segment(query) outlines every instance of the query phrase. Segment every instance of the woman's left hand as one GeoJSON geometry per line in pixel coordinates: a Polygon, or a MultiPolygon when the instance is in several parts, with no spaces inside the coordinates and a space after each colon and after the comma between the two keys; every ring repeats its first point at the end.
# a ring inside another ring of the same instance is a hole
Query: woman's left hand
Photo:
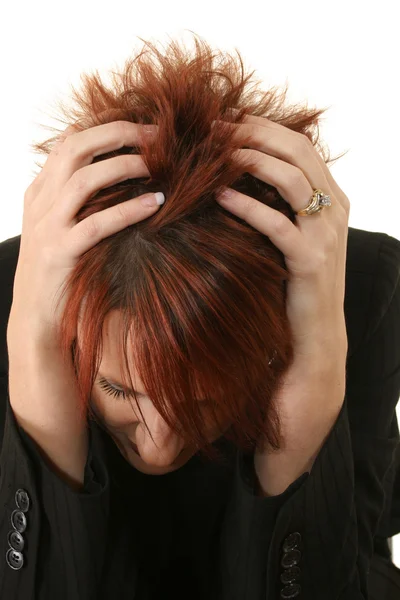
{"type": "Polygon", "coordinates": [[[296,216],[296,224],[291,222],[286,216],[253,198],[228,188],[233,195],[226,199],[218,196],[217,201],[222,207],[236,215],[264,234],[283,252],[289,273],[287,284],[286,308],[294,338],[295,359],[285,379],[286,386],[279,399],[288,449],[296,453],[302,448],[306,451],[318,450],[343,403],[345,392],[345,366],[348,346],[344,310],[346,259],[350,202],[333,178],[323,159],[306,136],[264,118],[246,115],[243,124],[233,124],[237,129],[235,135],[246,140],[247,149],[238,150],[237,158],[254,159],[253,165],[245,171],[276,188],[296,213],[307,206],[315,189],[319,188],[330,197],[332,204],[309,216],[296,216]]]}

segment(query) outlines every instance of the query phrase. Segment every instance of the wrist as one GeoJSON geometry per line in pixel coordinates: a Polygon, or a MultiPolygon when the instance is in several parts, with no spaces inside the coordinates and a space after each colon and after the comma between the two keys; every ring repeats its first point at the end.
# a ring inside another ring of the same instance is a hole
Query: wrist
{"type": "Polygon", "coordinates": [[[45,327],[38,319],[31,315],[28,317],[26,314],[11,308],[7,326],[6,338],[8,351],[9,355],[20,354],[22,353],[27,354],[31,351],[35,353],[40,352],[46,353],[56,351],[58,345],[56,331],[45,327]]]}
{"type": "Polygon", "coordinates": [[[324,331],[320,335],[311,337],[300,344],[297,343],[294,347],[294,354],[296,358],[296,362],[310,363],[311,362],[316,365],[315,370],[322,371],[329,369],[342,359],[346,359],[348,351],[348,340],[346,332],[343,328],[338,326],[336,330],[324,331]]]}

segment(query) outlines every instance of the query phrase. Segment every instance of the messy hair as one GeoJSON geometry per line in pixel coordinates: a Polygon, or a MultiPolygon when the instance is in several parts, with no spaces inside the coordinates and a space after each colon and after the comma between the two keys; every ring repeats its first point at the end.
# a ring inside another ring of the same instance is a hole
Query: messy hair
{"type": "MultiPolygon", "coordinates": [[[[65,303],[59,329],[60,345],[65,357],[72,357],[76,372],[82,418],[90,417],[106,429],[91,406],[91,393],[102,357],[104,320],[111,311],[120,311],[122,327],[118,345],[125,386],[133,388],[128,362],[130,356],[154,406],[172,430],[210,460],[222,459],[217,449],[207,439],[204,408],[215,427],[220,428],[221,418],[232,424],[223,436],[246,453],[261,445],[278,451],[282,446],[281,421],[274,399],[294,357],[293,340],[285,308],[287,270],[283,254],[267,237],[216,203],[216,194],[227,185],[282,213],[294,223],[294,212],[275,187],[252,176],[234,156],[236,150],[250,147],[234,138],[235,128],[220,122],[212,128],[212,120],[242,123],[245,115],[264,117],[307,136],[327,164],[334,161],[319,140],[319,118],[327,109],[315,109],[286,103],[287,86],[280,92],[277,87],[262,91],[250,73],[246,74],[241,56],[213,49],[196,34],[194,54],[172,39],[162,53],[154,44],[139,37],[145,47],[126,60],[123,68],[112,74],[111,83],[105,83],[98,72],[83,74],[81,90],[71,89],[75,105],[58,102],[64,125],[74,124],[77,132],[116,120],[158,125],[157,139],[94,157],[93,163],[124,154],[141,154],[151,176],[126,180],[101,190],[85,202],[75,217],[78,223],[94,213],[149,192],[164,192],[166,203],[148,218],[103,239],[82,255],[64,285],[59,301],[65,303]],[[200,408],[198,392],[206,402],[200,408]]],[[[59,135],[31,145],[35,152],[49,155],[59,135]]]]}

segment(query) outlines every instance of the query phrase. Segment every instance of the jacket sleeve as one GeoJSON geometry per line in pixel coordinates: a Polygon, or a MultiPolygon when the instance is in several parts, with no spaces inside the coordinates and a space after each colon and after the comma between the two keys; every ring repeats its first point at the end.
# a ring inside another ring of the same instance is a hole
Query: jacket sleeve
{"type": "Polygon", "coordinates": [[[6,399],[6,418],[0,457],[0,538],[1,556],[0,579],[0,598],[10,600],[87,600],[96,597],[104,558],[109,506],[109,476],[103,462],[93,451],[96,441],[93,430],[89,429],[90,442],[83,490],[79,492],[73,491],[66,482],[59,478],[43,458],[36,443],[17,423],[9,401],[8,378],[0,376],[0,393],[2,400],[6,399]]]}
{"type": "Polygon", "coordinates": [[[341,411],[310,472],[304,473],[280,495],[270,498],[256,497],[247,483],[251,474],[245,457],[239,455],[235,489],[227,509],[221,531],[218,561],[219,569],[218,600],[275,600],[281,597],[314,600],[369,600],[368,577],[376,533],[385,507],[384,480],[392,465],[400,441],[391,428],[400,394],[400,241],[387,235],[381,246],[381,259],[377,267],[376,286],[371,294],[369,318],[363,342],[348,360],[346,367],[346,394],[341,411]]]}

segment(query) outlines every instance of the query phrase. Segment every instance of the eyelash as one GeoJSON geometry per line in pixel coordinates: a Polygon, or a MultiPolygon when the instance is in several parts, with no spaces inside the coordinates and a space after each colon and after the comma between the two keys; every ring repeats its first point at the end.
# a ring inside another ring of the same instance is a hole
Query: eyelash
{"type": "Polygon", "coordinates": [[[127,395],[123,390],[118,389],[113,386],[107,381],[104,379],[100,379],[99,382],[100,387],[105,390],[108,395],[113,396],[117,399],[121,398],[126,401],[127,395]]]}
{"type": "Polygon", "coordinates": [[[99,384],[101,388],[105,390],[108,395],[113,396],[117,399],[121,398],[122,396],[122,400],[127,400],[127,394],[122,390],[118,389],[111,385],[108,381],[103,378],[99,380],[99,384]]]}

